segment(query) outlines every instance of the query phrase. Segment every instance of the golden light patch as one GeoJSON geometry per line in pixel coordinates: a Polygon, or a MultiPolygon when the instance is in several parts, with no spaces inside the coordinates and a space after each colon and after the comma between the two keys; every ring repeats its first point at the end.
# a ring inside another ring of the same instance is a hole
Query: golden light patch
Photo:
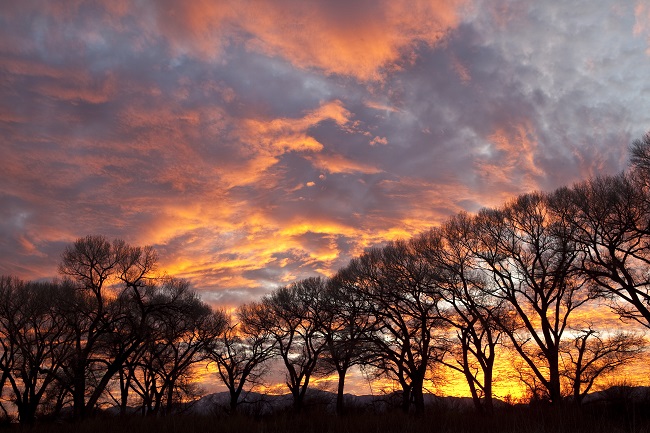
{"type": "Polygon", "coordinates": [[[511,166],[523,164],[528,171],[536,175],[543,175],[542,170],[537,167],[535,163],[535,154],[537,150],[537,141],[533,128],[529,123],[516,125],[513,130],[497,129],[488,139],[497,149],[503,153],[506,160],[511,166]]]}
{"type": "Polygon", "coordinates": [[[320,222],[303,222],[289,223],[286,227],[281,229],[278,235],[285,236],[293,236],[300,235],[311,232],[313,233],[334,234],[348,234],[352,235],[355,233],[353,229],[349,227],[325,221],[320,222]]]}
{"type": "Polygon", "coordinates": [[[339,154],[327,153],[318,153],[320,154],[307,156],[306,158],[317,168],[331,174],[344,173],[358,173],[373,174],[380,173],[381,170],[369,164],[359,162],[351,160],[339,154]]]}
{"type": "Polygon", "coordinates": [[[365,101],[364,104],[366,107],[374,109],[380,111],[384,111],[390,113],[396,113],[400,112],[400,110],[386,102],[382,102],[373,100],[368,100],[370,101],[365,101]]]}

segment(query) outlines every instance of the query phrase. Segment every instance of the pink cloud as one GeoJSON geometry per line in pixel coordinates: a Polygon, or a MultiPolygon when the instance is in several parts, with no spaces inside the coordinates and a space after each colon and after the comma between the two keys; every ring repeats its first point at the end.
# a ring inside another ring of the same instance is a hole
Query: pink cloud
{"type": "Polygon", "coordinates": [[[191,2],[180,7],[174,2],[163,2],[158,7],[159,31],[168,37],[176,52],[193,53],[215,59],[230,41],[245,42],[250,49],[271,56],[281,56],[300,68],[315,68],[329,74],[338,74],[356,77],[361,80],[380,79],[382,71],[398,68],[402,58],[409,58],[419,42],[432,46],[438,43],[448,31],[460,23],[460,9],[468,4],[465,0],[449,1],[428,0],[406,1],[361,1],[347,3],[313,2],[308,3],[290,0],[272,2],[254,1],[191,2]]]}
{"type": "Polygon", "coordinates": [[[636,20],[633,30],[634,34],[638,36],[646,38],[647,44],[646,54],[650,55],[650,7],[646,2],[639,1],[636,6],[634,11],[636,20]]]}

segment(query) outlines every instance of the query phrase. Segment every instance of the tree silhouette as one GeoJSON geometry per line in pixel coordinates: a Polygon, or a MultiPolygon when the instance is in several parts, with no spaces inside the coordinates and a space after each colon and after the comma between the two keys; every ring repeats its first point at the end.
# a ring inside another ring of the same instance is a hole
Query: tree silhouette
{"type": "Polygon", "coordinates": [[[573,227],[567,224],[548,206],[548,196],[539,193],[521,195],[500,210],[484,210],[476,217],[481,239],[476,253],[488,268],[491,274],[491,294],[507,302],[515,314],[501,327],[515,349],[547,392],[550,399],[555,405],[562,401],[560,367],[560,344],[572,313],[591,299],[582,275],[574,265],[581,255],[573,240],[573,227]]]}
{"type": "Polygon", "coordinates": [[[584,257],[580,264],[580,269],[589,279],[592,291],[611,301],[611,306],[623,319],[635,321],[646,328],[650,328],[650,274],[646,271],[650,265],[650,201],[644,188],[640,187],[635,178],[623,174],[618,176],[598,178],[578,184],[574,188],[561,190],[561,194],[566,195],[571,204],[570,212],[566,217],[566,224],[571,225],[573,241],[577,243],[584,252],[584,257]]]}
{"type": "Polygon", "coordinates": [[[93,410],[113,376],[121,370],[132,354],[144,344],[151,332],[151,313],[164,306],[155,301],[152,291],[153,285],[147,284],[152,280],[157,258],[154,250],[148,247],[132,247],[120,240],[110,242],[102,236],[88,236],[79,239],[65,249],[59,268],[60,273],[77,283],[77,290],[65,303],[63,308],[68,327],[74,334],[74,352],[69,363],[62,369],[68,380],[64,383],[73,397],[73,410],[75,418],[82,418],[93,410]]]}
{"type": "Polygon", "coordinates": [[[418,252],[414,241],[398,241],[381,248],[370,249],[339,272],[339,281],[347,290],[354,291],[366,299],[367,315],[373,319],[371,346],[374,353],[365,362],[379,374],[397,381],[402,389],[402,409],[407,412],[413,399],[416,413],[421,414],[424,410],[423,386],[425,378],[435,364],[441,361],[448,348],[442,327],[443,321],[440,317],[439,303],[441,299],[436,272],[418,252]]]}
{"type": "Polygon", "coordinates": [[[39,406],[55,382],[63,365],[69,361],[72,347],[71,334],[57,308],[58,303],[62,296],[66,296],[67,286],[54,282],[41,283],[31,282],[25,283],[14,278],[0,277],[0,343],[3,355],[0,364],[3,382],[8,382],[13,394],[13,401],[17,408],[19,422],[24,423],[31,423],[35,420],[39,406]]]}
{"type": "Polygon", "coordinates": [[[133,376],[133,386],[141,396],[147,408],[147,413],[169,415],[176,400],[175,396],[180,384],[188,382],[192,374],[191,368],[197,363],[207,359],[219,336],[225,328],[226,318],[222,311],[213,312],[209,306],[200,300],[196,293],[189,288],[189,283],[182,280],[167,279],[161,286],[156,297],[156,302],[166,306],[153,313],[153,331],[150,338],[146,341],[144,347],[145,351],[136,364],[141,374],[133,376]]]}
{"type": "Polygon", "coordinates": [[[236,412],[243,392],[245,393],[260,382],[261,378],[265,372],[261,368],[264,363],[272,357],[275,346],[275,341],[272,334],[263,327],[257,327],[257,319],[261,314],[257,309],[262,308],[261,304],[253,303],[238,307],[236,315],[240,322],[235,322],[233,317],[229,316],[225,329],[216,340],[210,352],[209,357],[217,366],[218,376],[228,389],[230,397],[229,408],[231,415],[236,412]]]}
{"type": "Polygon", "coordinates": [[[350,368],[356,365],[362,365],[370,358],[372,328],[373,324],[368,314],[367,300],[356,291],[346,290],[345,285],[338,275],[328,282],[323,299],[319,307],[321,313],[317,315],[318,323],[325,337],[327,344],[327,350],[322,354],[324,365],[331,367],[326,372],[335,371],[338,376],[336,407],[337,414],[341,415],[345,413],[344,402],[344,393],[346,376],[350,368]]]}
{"type": "Polygon", "coordinates": [[[574,330],[575,338],[564,341],[560,349],[563,368],[563,375],[569,380],[574,403],[579,405],[587,394],[592,388],[597,379],[618,369],[622,366],[637,358],[645,346],[645,340],[642,336],[618,331],[609,336],[604,337],[602,332],[595,330],[591,325],[582,329],[574,330]]]}
{"type": "Polygon", "coordinates": [[[462,373],[466,378],[475,407],[481,413],[491,414],[493,410],[492,395],[493,374],[497,346],[500,342],[503,332],[498,325],[507,326],[507,321],[503,299],[492,296],[487,289],[488,277],[484,269],[480,267],[478,258],[475,254],[479,240],[479,235],[473,220],[469,215],[462,213],[450,218],[440,229],[433,229],[424,235],[437,241],[425,243],[436,247],[425,249],[424,254],[435,264],[439,271],[442,298],[451,306],[451,314],[446,315],[446,320],[456,330],[458,345],[451,350],[456,361],[444,363],[449,367],[462,373]]]}
{"type": "Polygon", "coordinates": [[[326,283],[323,278],[307,278],[287,286],[281,287],[263,298],[258,306],[253,309],[254,314],[247,317],[247,325],[259,332],[265,332],[271,335],[274,341],[275,352],[282,360],[286,370],[286,383],[292,395],[294,411],[298,412],[302,410],[305,396],[311,377],[315,373],[319,358],[326,347],[327,343],[315,317],[321,312],[316,308],[318,301],[325,289],[326,283]]]}

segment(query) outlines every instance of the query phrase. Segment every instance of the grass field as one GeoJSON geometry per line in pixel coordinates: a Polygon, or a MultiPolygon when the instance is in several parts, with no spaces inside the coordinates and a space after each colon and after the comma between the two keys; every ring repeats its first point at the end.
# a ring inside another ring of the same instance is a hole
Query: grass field
{"type": "Polygon", "coordinates": [[[262,417],[240,416],[189,416],[177,415],[163,418],[147,417],[99,417],[79,422],[42,422],[30,427],[15,425],[5,425],[5,431],[38,433],[42,432],[55,433],[61,432],[92,433],[117,432],[152,433],[197,433],[212,432],[235,433],[249,432],[268,433],[372,433],[390,433],[395,432],[412,433],[429,432],[452,433],[470,432],[495,433],[587,432],[594,433],[633,433],[650,432],[650,406],[644,404],[595,406],[578,409],[571,407],[556,408],[548,407],[512,407],[501,410],[491,417],[481,417],[470,411],[428,409],[423,416],[418,417],[397,412],[373,413],[354,413],[341,417],[314,411],[296,415],[287,412],[262,417]]]}

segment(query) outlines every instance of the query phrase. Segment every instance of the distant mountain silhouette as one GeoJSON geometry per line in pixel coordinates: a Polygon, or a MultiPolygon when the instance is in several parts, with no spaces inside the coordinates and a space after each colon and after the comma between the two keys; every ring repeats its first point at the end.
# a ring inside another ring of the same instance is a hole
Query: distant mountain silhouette
{"type": "MultiPolygon", "coordinates": [[[[251,412],[257,414],[268,414],[273,412],[291,409],[293,402],[291,394],[273,395],[250,392],[240,404],[241,412],[251,412]]],[[[350,410],[383,411],[393,407],[398,407],[401,402],[401,396],[398,392],[389,394],[363,395],[345,394],[344,399],[346,407],[350,410]]],[[[226,411],[229,405],[229,393],[224,391],[207,395],[187,406],[186,411],[193,414],[202,414],[206,415],[226,411]]],[[[334,414],[336,405],[336,393],[317,389],[308,389],[305,399],[305,408],[319,407],[334,414]]],[[[472,399],[468,397],[442,397],[431,394],[425,394],[425,404],[429,406],[440,405],[450,409],[473,409],[472,399]]],[[[494,399],[495,407],[506,406],[504,402],[494,399]]]]}
{"type": "MultiPolygon", "coordinates": [[[[626,402],[633,402],[637,403],[650,401],[650,386],[614,386],[604,390],[591,393],[583,399],[583,405],[604,404],[626,402]]],[[[250,392],[239,405],[238,410],[245,414],[258,415],[267,415],[276,412],[291,410],[293,402],[291,394],[276,395],[250,392]]],[[[388,394],[364,395],[345,394],[345,405],[351,411],[357,411],[380,412],[399,407],[401,400],[401,395],[397,392],[388,394]]],[[[224,414],[229,408],[229,393],[225,391],[206,395],[195,401],[185,404],[179,411],[187,414],[202,415],[224,414]]],[[[306,410],[317,408],[331,413],[335,413],[336,401],[336,393],[317,389],[309,389],[306,394],[305,405],[306,410]]],[[[470,397],[437,396],[432,394],[425,394],[425,405],[430,407],[435,406],[450,410],[473,410],[473,403],[470,397]]],[[[502,408],[509,405],[497,398],[493,400],[495,408],[502,408]]],[[[118,414],[119,410],[116,406],[105,410],[106,413],[118,414]]],[[[138,413],[141,409],[137,407],[131,407],[128,413],[138,413]]]]}
{"type": "Polygon", "coordinates": [[[583,401],[583,404],[602,402],[631,401],[634,402],[646,402],[650,400],[650,386],[613,386],[608,389],[591,393],[586,396],[583,401]]]}

